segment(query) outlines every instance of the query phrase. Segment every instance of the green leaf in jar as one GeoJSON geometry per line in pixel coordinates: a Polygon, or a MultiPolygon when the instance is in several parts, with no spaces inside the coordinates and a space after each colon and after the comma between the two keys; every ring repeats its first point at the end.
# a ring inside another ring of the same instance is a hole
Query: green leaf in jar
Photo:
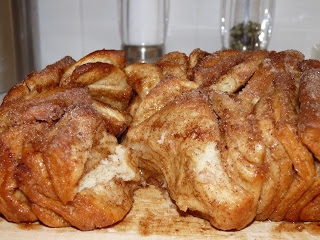
{"type": "Polygon", "coordinates": [[[243,22],[238,24],[231,28],[230,33],[230,47],[231,49],[244,50],[255,50],[260,49],[260,45],[259,36],[261,31],[261,27],[259,23],[251,21],[246,22],[248,23],[243,22]]]}

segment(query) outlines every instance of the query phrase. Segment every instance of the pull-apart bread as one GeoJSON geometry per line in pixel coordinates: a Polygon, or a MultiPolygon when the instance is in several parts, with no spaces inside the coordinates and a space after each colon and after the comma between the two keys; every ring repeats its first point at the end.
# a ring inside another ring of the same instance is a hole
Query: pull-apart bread
{"type": "Polygon", "coordinates": [[[213,227],[224,230],[241,229],[247,226],[254,220],[291,221],[320,221],[320,207],[319,146],[320,129],[319,108],[320,62],[315,60],[305,60],[304,55],[297,51],[291,50],[278,52],[261,50],[252,52],[242,52],[231,50],[224,50],[211,53],[196,49],[190,54],[187,63],[183,54],[171,53],[167,54],[156,64],[134,64],[125,68],[129,83],[138,94],[129,107],[133,120],[123,143],[133,149],[139,157],[139,166],[144,184],[156,184],[166,188],[179,209],[209,220],[213,227]],[[164,58],[170,65],[170,69],[163,66],[164,58]],[[157,78],[147,72],[160,72],[157,78]]]}
{"type": "Polygon", "coordinates": [[[241,52],[234,50],[223,50],[211,53],[196,48],[189,56],[178,51],[167,53],[155,63],[136,63],[126,66],[125,53],[119,50],[101,50],[91,53],[76,62],[68,56],[39,72],[32,73],[10,90],[0,108],[0,212],[9,222],[39,222],[52,227],[72,226],[82,230],[106,227],[122,220],[130,210],[134,200],[133,196],[135,189],[151,184],[166,189],[173,201],[181,211],[206,219],[218,230],[241,230],[255,221],[320,221],[320,62],[316,60],[306,60],[303,54],[293,49],[279,52],[262,50],[241,52]]]}
{"type": "Polygon", "coordinates": [[[0,142],[0,211],[7,220],[15,222],[33,222],[38,220],[50,227],[58,227],[73,226],[82,230],[88,230],[109,226],[119,221],[128,213],[133,203],[133,194],[139,183],[138,162],[132,150],[118,143],[118,137],[127,129],[132,118],[124,109],[127,107],[133,91],[126,81],[126,76],[123,70],[125,63],[125,54],[121,51],[103,50],[92,53],[77,62],[67,57],[47,67],[39,73],[33,72],[26,79],[15,86],[5,97],[0,110],[1,125],[0,142]],[[102,94],[96,97],[96,92],[101,90],[102,94]]]}

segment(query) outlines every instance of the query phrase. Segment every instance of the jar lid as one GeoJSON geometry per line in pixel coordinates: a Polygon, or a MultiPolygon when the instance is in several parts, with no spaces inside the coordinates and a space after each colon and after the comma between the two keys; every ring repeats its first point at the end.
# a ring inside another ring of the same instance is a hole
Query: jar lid
{"type": "Polygon", "coordinates": [[[122,48],[126,53],[127,60],[127,64],[129,65],[133,63],[140,62],[153,63],[163,56],[164,50],[164,45],[141,46],[131,45],[123,45],[122,48]]]}

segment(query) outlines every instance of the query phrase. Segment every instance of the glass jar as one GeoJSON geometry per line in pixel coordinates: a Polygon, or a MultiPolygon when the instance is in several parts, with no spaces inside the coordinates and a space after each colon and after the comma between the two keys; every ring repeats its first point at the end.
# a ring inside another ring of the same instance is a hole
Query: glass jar
{"type": "Polygon", "coordinates": [[[273,24],[274,12],[275,4],[274,0],[221,0],[221,10],[220,8],[221,19],[220,23],[222,47],[224,49],[235,49],[244,51],[248,50],[267,49],[271,37],[273,24]]]}
{"type": "Polygon", "coordinates": [[[146,62],[150,63],[156,61],[163,55],[168,21],[169,4],[169,0],[121,0],[121,28],[122,48],[126,52],[128,64],[136,62],[146,62]]]}

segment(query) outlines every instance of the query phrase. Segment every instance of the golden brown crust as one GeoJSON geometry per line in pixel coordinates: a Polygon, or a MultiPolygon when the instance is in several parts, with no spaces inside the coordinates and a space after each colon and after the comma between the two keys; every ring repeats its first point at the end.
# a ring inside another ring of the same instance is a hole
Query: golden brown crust
{"type": "MultiPolygon", "coordinates": [[[[275,121],[275,135],[284,147],[290,158],[294,169],[294,178],[287,192],[281,201],[277,206],[274,212],[270,217],[270,219],[277,221],[283,220],[288,212],[291,215],[292,211],[290,208],[314,182],[315,172],[314,160],[312,155],[299,138],[297,132],[297,114],[296,110],[298,103],[296,86],[294,81],[295,81],[291,74],[286,72],[276,75],[275,81],[275,97],[273,102],[275,121]]],[[[290,219],[295,221],[300,219],[290,219]]]]}
{"type": "Polygon", "coordinates": [[[230,68],[242,62],[249,53],[247,52],[241,52],[234,50],[221,50],[206,56],[202,58],[194,68],[194,81],[198,84],[203,87],[207,87],[215,83],[223,75],[228,72],[230,68]]]}
{"type": "Polygon", "coordinates": [[[24,80],[14,86],[4,97],[2,105],[6,104],[8,102],[22,99],[27,98],[31,98],[36,95],[43,92],[48,91],[53,89],[59,85],[60,79],[64,73],[71,65],[75,63],[75,60],[70,57],[65,57],[53,64],[49,65],[44,69],[38,73],[34,71],[27,76],[24,80]]]}
{"type": "Polygon", "coordinates": [[[210,54],[211,53],[209,53],[198,48],[192,51],[189,56],[188,67],[188,71],[192,71],[191,72],[190,74],[193,75],[193,72],[192,74],[193,69],[198,63],[203,58],[210,54]]]}
{"type": "Polygon", "coordinates": [[[300,52],[292,50],[287,50],[279,52],[270,51],[267,56],[264,60],[259,68],[254,74],[246,86],[239,94],[239,98],[240,97],[249,101],[255,104],[268,90],[271,85],[276,73],[280,71],[288,72],[294,75],[293,77],[297,77],[296,74],[299,75],[299,64],[303,61],[304,57],[300,52]]]}
{"type": "Polygon", "coordinates": [[[284,147],[276,137],[275,130],[274,111],[273,107],[274,91],[273,86],[268,92],[260,99],[254,107],[254,111],[258,122],[258,127],[261,132],[261,135],[266,148],[266,154],[262,166],[265,177],[263,183],[260,196],[256,219],[261,221],[268,220],[270,216],[274,211],[276,207],[286,193],[293,180],[294,171],[292,168],[292,163],[290,158],[284,147]]]}
{"type": "Polygon", "coordinates": [[[213,89],[222,91],[230,93],[234,93],[245,85],[253,74],[258,70],[261,63],[264,60],[268,53],[266,50],[257,50],[251,54],[242,62],[238,64],[233,67],[225,74],[220,77],[215,83],[210,86],[213,89]]]}
{"type": "Polygon", "coordinates": [[[132,121],[132,115],[131,115],[125,111],[120,111],[111,107],[105,105],[97,101],[93,101],[92,105],[94,109],[96,109],[103,117],[103,119],[106,124],[107,131],[117,137],[118,137],[125,132],[125,131],[130,125],[132,121]]]}
{"type": "Polygon", "coordinates": [[[301,81],[299,93],[300,109],[300,113],[298,121],[299,133],[301,138],[303,142],[314,154],[317,159],[320,159],[319,143],[320,125],[320,93],[319,89],[320,85],[320,69],[312,69],[304,72],[301,78],[301,81]]]}
{"type": "Polygon", "coordinates": [[[191,91],[199,87],[195,82],[190,81],[186,81],[182,79],[170,75],[156,85],[149,93],[139,105],[133,116],[133,120],[132,125],[138,124],[148,118],[153,114],[158,111],[168,103],[172,101],[177,97],[178,97],[184,93],[191,91]]]}
{"type": "Polygon", "coordinates": [[[0,133],[0,144],[1,148],[0,155],[1,159],[0,164],[0,212],[10,221],[19,223],[22,222],[33,222],[37,220],[36,215],[32,211],[28,203],[28,200],[18,187],[15,177],[16,172],[16,168],[18,165],[22,155],[22,151],[25,139],[31,138],[31,135],[36,136],[45,126],[37,124],[31,125],[13,127],[5,130],[0,133]]]}
{"type": "Polygon", "coordinates": [[[95,62],[108,63],[114,65],[119,68],[123,70],[126,65],[125,51],[121,50],[108,50],[102,49],[104,50],[98,50],[91,53],[85,56],[76,62],[66,70],[61,78],[60,83],[62,85],[68,85],[70,78],[71,74],[72,74],[76,67],[89,63],[95,62]]]}
{"type": "Polygon", "coordinates": [[[154,64],[136,63],[126,67],[124,51],[102,50],[93,52],[76,62],[68,56],[38,73],[34,72],[10,91],[0,109],[0,211],[9,221],[26,222],[40,221],[51,227],[73,226],[82,230],[87,230],[108,226],[122,219],[133,205],[133,193],[139,184],[153,184],[167,189],[179,210],[207,219],[214,227],[224,230],[242,229],[255,220],[319,221],[320,169],[319,157],[320,113],[320,60],[305,60],[303,54],[295,50],[242,52],[234,50],[223,50],[211,53],[196,48],[189,56],[177,51],[166,54],[154,64]]]}
{"type": "Polygon", "coordinates": [[[305,72],[312,69],[320,69],[320,61],[315,59],[306,59],[308,60],[303,60],[299,65],[300,70],[303,72],[305,72]]]}
{"type": "Polygon", "coordinates": [[[118,137],[125,132],[132,120],[131,116],[125,111],[128,106],[133,91],[126,81],[126,76],[122,69],[126,66],[123,51],[101,50],[88,55],[78,62],[68,57],[61,60],[38,73],[34,72],[11,90],[5,98],[0,110],[1,125],[0,130],[0,178],[0,211],[7,220],[15,222],[30,222],[40,221],[47,226],[56,227],[72,226],[82,230],[90,230],[111,225],[121,220],[129,211],[133,203],[133,191],[138,187],[139,177],[136,157],[131,150],[118,143],[118,137]]]}
{"type": "Polygon", "coordinates": [[[176,52],[171,52],[166,54],[155,63],[161,70],[163,75],[171,75],[178,78],[187,80],[188,78],[187,69],[188,71],[188,57],[185,53],[174,51],[176,52]]]}
{"type": "MultiPolygon", "coordinates": [[[[71,74],[67,83],[67,86],[72,86],[83,87],[87,86],[93,99],[109,105],[114,108],[121,110],[125,110],[127,108],[132,95],[132,88],[128,85],[126,76],[124,72],[119,68],[114,65],[108,63],[96,62],[90,62],[85,64],[76,66],[71,74]]],[[[65,84],[60,84],[63,86],[65,84]]]]}
{"type": "MultiPolygon", "coordinates": [[[[318,195],[319,181],[315,181],[315,170],[313,154],[305,146],[298,133],[298,119],[300,112],[300,105],[298,101],[298,93],[300,82],[300,75],[303,69],[314,68],[318,65],[314,62],[304,62],[304,55],[294,49],[280,52],[270,51],[240,52],[232,50],[219,51],[212,54],[196,49],[189,55],[188,74],[189,80],[194,80],[199,86],[195,89],[202,89],[198,94],[203,95],[209,94],[211,100],[210,105],[214,114],[218,116],[218,128],[215,141],[221,154],[221,159],[227,159],[223,165],[227,168],[215,168],[216,177],[227,173],[234,188],[241,185],[243,193],[239,190],[235,195],[230,189],[231,198],[238,203],[238,210],[225,202],[224,209],[233,209],[233,211],[223,210],[216,206],[213,213],[210,208],[203,209],[203,204],[215,202],[223,194],[221,188],[211,178],[209,183],[214,185],[210,194],[198,187],[195,196],[192,189],[198,184],[187,179],[182,169],[194,170],[189,163],[186,168],[174,154],[186,152],[176,148],[171,155],[168,144],[178,148],[182,143],[172,144],[169,136],[181,136],[175,131],[183,132],[181,126],[185,121],[196,129],[201,120],[193,125],[193,115],[202,109],[202,105],[197,94],[176,92],[168,85],[169,79],[160,81],[142,98],[137,98],[133,112],[135,116],[124,142],[136,150],[141,159],[139,164],[146,178],[151,178],[153,183],[166,186],[171,196],[182,211],[188,206],[211,222],[213,226],[222,229],[239,229],[250,223],[250,219],[265,220],[299,220],[305,205],[318,195]],[[195,97],[194,102],[199,101],[198,109],[190,110],[183,101],[190,100],[190,96],[195,97]],[[214,191],[219,191],[221,195],[215,200],[202,198],[199,203],[196,199],[202,194],[214,197],[214,191]],[[180,187],[188,189],[190,194],[179,192],[180,187]],[[179,183],[170,183],[175,177],[179,177],[179,183]],[[233,224],[229,221],[227,216],[233,216],[233,224]],[[228,89],[220,87],[226,83],[228,89]],[[172,107],[179,105],[182,109],[172,107]],[[187,111],[189,115],[182,114],[187,111]],[[241,200],[236,197],[242,196],[241,200]],[[176,125],[171,127],[168,124],[176,125]]],[[[193,152],[198,152],[199,148],[196,143],[192,144],[193,152]]],[[[195,139],[185,137],[184,144],[195,139]]],[[[137,69],[134,77],[142,76],[137,69]]],[[[218,161],[215,157],[211,156],[210,161],[218,161]]],[[[201,165],[199,159],[197,164],[201,165]]]]}
{"type": "Polygon", "coordinates": [[[136,92],[139,96],[140,98],[144,98],[150,91],[152,89],[162,80],[163,76],[161,69],[157,66],[153,64],[139,63],[134,63],[125,68],[125,72],[128,77],[128,83],[136,92]]]}

